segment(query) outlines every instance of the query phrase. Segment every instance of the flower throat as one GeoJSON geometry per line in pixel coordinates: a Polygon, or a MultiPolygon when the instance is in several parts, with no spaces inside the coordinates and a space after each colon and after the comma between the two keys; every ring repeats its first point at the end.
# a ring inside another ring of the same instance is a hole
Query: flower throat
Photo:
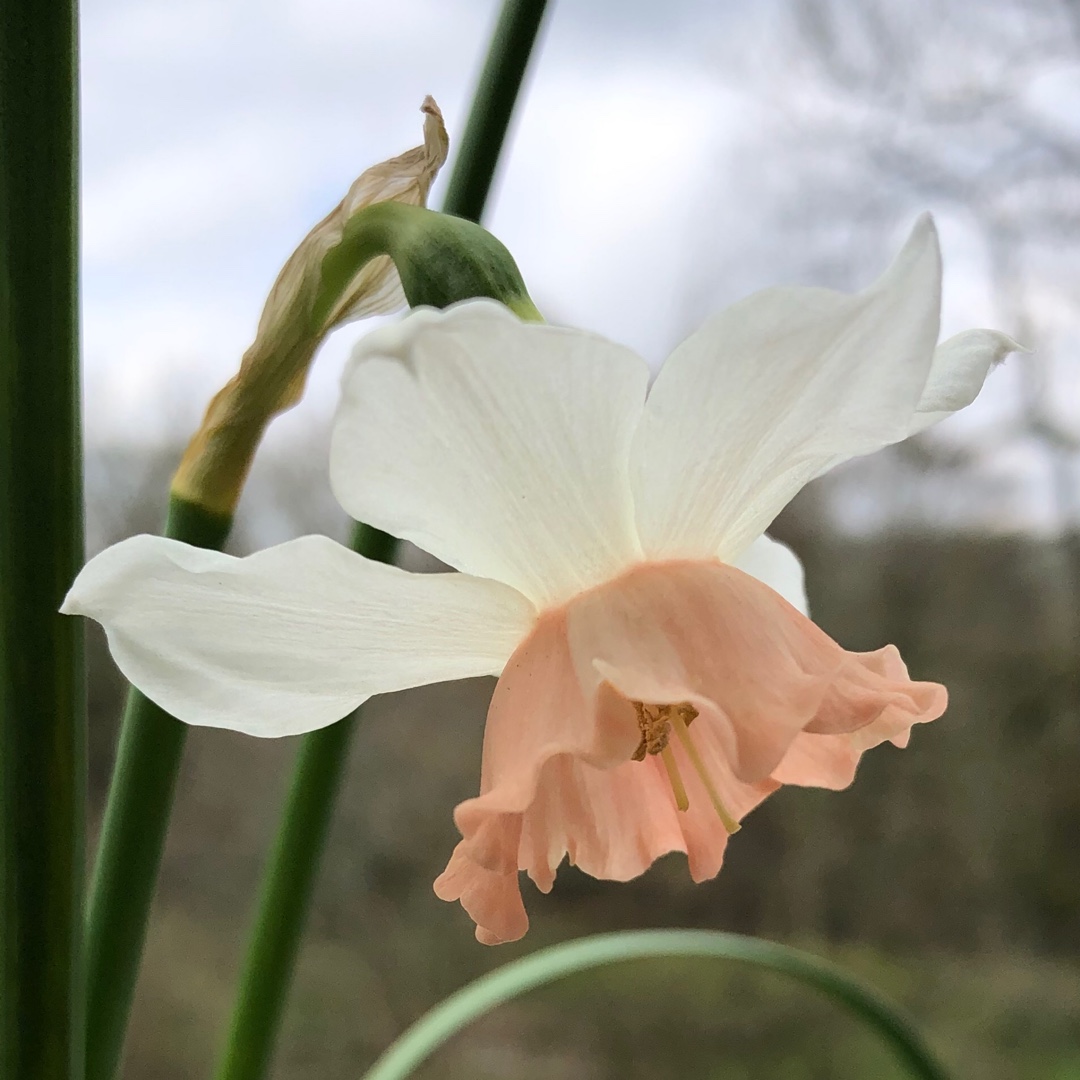
{"type": "Polygon", "coordinates": [[[673,730],[707,792],[711,802],[726,831],[731,835],[740,829],[740,825],[726,809],[690,735],[689,726],[699,714],[695,707],[687,702],[659,705],[633,701],[641,738],[640,742],[633,755],[633,760],[642,761],[648,756],[660,755],[665,767],[679,811],[684,812],[689,809],[689,799],[669,740],[673,730]]]}

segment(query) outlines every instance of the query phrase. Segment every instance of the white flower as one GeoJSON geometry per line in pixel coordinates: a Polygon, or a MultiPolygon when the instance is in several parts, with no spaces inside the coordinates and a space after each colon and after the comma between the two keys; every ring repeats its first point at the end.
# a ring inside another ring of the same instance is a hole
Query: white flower
{"type": "Polygon", "coordinates": [[[695,879],[715,873],[735,822],[781,782],[844,786],[864,749],[887,738],[902,744],[912,724],[941,714],[944,689],[912,681],[892,648],[863,656],[844,653],[806,618],[801,568],[793,554],[763,535],[767,525],[804,484],[839,462],[903,439],[974,400],[990,368],[1016,345],[993,331],[970,331],[939,346],[940,259],[933,221],[924,216],[890,269],[856,296],[814,288],[775,288],[754,295],[711,319],[672,353],[649,392],[647,364],[623,347],[582,331],[523,323],[493,301],[473,301],[444,312],[421,310],[363,340],[348,367],[331,450],[331,479],[338,498],[350,515],[417,544],[462,572],[419,576],[369,561],[321,537],[307,537],[240,559],[151,536],[136,536],[96,556],[80,574],[62,609],[101,621],[120,669],[153,700],[186,722],[273,736],[306,732],[336,721],[372,695],[437,681],[503,672],[489,718],[480,797],[457,808],[464,839],[437,887],[443,897],[463,899],[485,941],[506,940],[525,932],[516,871],[524,868],[546,889],[564,852],[590,873],[624,880],[673,847],[687,851],[695,879]]]}

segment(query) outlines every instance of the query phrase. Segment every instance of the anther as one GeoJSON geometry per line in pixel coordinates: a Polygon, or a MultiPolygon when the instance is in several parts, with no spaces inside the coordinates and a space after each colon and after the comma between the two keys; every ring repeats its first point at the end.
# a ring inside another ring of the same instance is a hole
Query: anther
{"type": "Polygon", "coordinates": [[[666,707],[647,706],[640,702],[633,702],[641,736],[641,740],[633,756],[633,760],[641,761],[648,755],[660,754],[666,747],[670,736],[670,724],[666,714],[666,707]]]}

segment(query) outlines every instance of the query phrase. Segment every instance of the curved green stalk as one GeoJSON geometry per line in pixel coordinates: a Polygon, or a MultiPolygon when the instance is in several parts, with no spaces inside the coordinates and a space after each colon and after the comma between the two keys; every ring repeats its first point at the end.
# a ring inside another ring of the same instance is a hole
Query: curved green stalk
{"type": "MultiPolygon", "coordinates": [[[[228,1036],[216,1076],[217,1080],[260,1080],[267,1074],[306,918],[308,907],[348,748],[357,721],[356,717],[304,737],[260,899],[228,1036]]],[[[505,0],[451,177],[444,212],[478,221],[482,213],[513,108],[547,0],[505,0]]],[[[384,537],[386,562],[392,558],[394,539],[360,524],[353,543],[367,544],[370,537],[384,537]]]]}
{"type": "Polygon", "coordinates": [[[85,749],[85,688],[82,666],[82,626],[57,612],[83,557],[78,352],[77,256],[77,15],[74,0],[6,0],[0,20],[0,494],[0,1076],[38,1080],[78,1080],[82,1064],[81,925],[84,863],[85,749]]]}
{"type": "MultiPolygon", "coordinates": [[[[86,986],[87,1003],[86,1080],[110,1080],[117,1070],[133,996],[185,741],[187,728],[133,688],[128,695],[90,889],[86,935],[86,986]]],[[[201,547],[220,550],[228,535],[233,519],[174,496],[170,500],[165,536],[201,547]]]]}
{"type": "Polygon", "coordinates": [[[870,987],[823,959],[787,946],[741,935],[707,931],[660,930],[617,933],[586,938],[538,951],[478,979],[437,1005],[402,1035],[364,1076],[364,1080],[402,1080],[457,1032],[492,1009],[535,988],[582,971],[612,963],[650,957],[698,957],[734,960],[783,973],[826,994],[866,1023],[894,1051],[913,1076],[925,1080],[948,1080],[948,1075],[906,1015],[870,987]]]}

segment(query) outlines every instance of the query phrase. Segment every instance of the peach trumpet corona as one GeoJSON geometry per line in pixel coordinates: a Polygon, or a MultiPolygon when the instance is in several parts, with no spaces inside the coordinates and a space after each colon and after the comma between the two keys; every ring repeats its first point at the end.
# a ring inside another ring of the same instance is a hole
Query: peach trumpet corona
{"type": "Polygon", "coordinates": [[[454,818],[463,837],[435,888],[442,899],[460,899],[478,926],[479,939],[490,944],[520,938],[528,926],[517,882],[520,869],[548,892],[563,856],[593,877],[623,881],[635,878],[665,852],[684,851],[695,882],[715,876],[736,823],[782,783],[840,788],[851,782],[861,751],[886,740],[905,746],[911,725],[939,717],[947,705],[944,687],[911,681],[895,648],[864,655],[846,652],[775,591],[741,570],[716,562],[645,563],[543,615],[506,665],[491,702],[485,736],[480,796],[459,805],[454,818]]]}

